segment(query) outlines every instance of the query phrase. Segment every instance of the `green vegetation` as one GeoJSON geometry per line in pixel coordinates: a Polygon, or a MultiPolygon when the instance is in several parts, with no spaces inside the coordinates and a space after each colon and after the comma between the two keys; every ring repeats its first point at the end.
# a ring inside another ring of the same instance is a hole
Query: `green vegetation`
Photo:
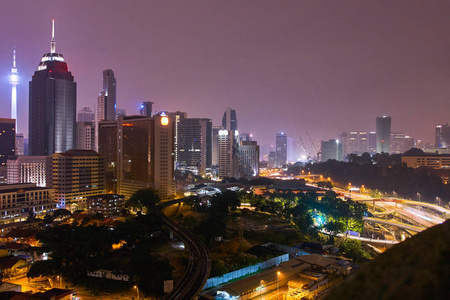
{"type": "Polygon", "coordinates": [[[367,300],[390,299],[407,299],[411,300],[428,299],[450,299],[450,285],[448,285],[448,279],[450,247],[450,220],[444,223],[430,228],[395,246],[364,266],[335,289],[331,291],[325,300],[336,299],[363,299],[367,300]]]}

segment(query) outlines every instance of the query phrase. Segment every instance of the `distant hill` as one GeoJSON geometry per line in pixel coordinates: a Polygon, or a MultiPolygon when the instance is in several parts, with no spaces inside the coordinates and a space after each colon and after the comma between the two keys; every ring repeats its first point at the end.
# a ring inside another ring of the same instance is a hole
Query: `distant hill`
{"type": "Polygon", "coordinates": [[[450,299],[450,219],[445,222],[426,230],[399,244],[377,257],[359,270],[330,293],[324,300],[337,299],[358,299],[369,300],[398,299],[410,300],[450,299]]]}

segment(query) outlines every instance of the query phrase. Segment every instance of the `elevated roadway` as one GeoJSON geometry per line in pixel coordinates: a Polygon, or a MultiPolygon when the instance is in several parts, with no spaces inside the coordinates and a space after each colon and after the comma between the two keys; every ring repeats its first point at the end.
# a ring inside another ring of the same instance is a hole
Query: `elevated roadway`
{"type": "Polygon", "coordinates": [[[169,300],[183,300],[196,299],[198,295],[202,290],[209,276],[211,265],[210,253],[205,244],[194,235],[172,220],[164,214],[163,210],[169,206],[183,202],[187,199],[185,198],[162,203],[157,206],[157,211],[161,217],[163,224],[184,242],[190,254],[190,261],[183,277],[171,293],[165,296],[164,299],[169,300]]]}

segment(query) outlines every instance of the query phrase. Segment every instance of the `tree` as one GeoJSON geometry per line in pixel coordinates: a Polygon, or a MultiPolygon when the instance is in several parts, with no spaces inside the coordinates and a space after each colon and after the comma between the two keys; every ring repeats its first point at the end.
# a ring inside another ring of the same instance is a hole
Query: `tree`
{"type": "Polygon", "coordinates": [[[71,216],[72,215],[69,210],[63,209],[59,209],[55,211],[54,210],[53,215],[54,219],[58,219],[62,220],[67,218],[71,216]]]}
{"type": "Polygon", "coordinates": [[[137,211],[142,212],[153,212],[156,206],[156,204],[160,202],[160,197],[159,197],[157,192],[153,189],[149,188],[150,189],[142,189],[135,192],[126,203],[126,207],[130,207],[137,211]]]}
{"type": "Polygon", "coordinates": [[[32,278],[43,276],[44,277],[50,277],[59,274],[59,267],[51,260],[40,260],[32,264],[27,274],[27,277],[32,278]]]}

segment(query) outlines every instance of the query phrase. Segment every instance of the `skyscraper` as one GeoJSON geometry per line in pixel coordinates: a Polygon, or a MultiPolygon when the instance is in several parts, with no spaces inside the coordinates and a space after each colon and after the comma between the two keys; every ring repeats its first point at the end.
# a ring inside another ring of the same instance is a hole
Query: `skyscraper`
{"type": "Polygon", "coordinates": [[[97,150],[95,145],[96,141],[95,136],[96,131],[95,126],[95,115],[93,111],[88,107],[83,107],[83,109],[78,112],[78,120],[76,124],[76,149],[91,150],[97,150]]]}
{"type": "Polygon", "coordinates": [[[321,162],[325,162],[330,159],[333,160],[342,161],[343,159],[343,148],[342,143],[341,143],[337,140],[330,140],[328,141],[322,141],[321,144],[321,162]]]}
{"type": "Polygon", "coordinates": [[[77,121],[80,122],[94,122],[95,120],[95,114],[90,108],[85,106],[83,109],[78,112],[78,116],[77,121]]]}
{"type": "Polygon", "coordinates": [[[238,131],[232,130],[220,130],[218,137],[218,176],[221,178],[228,177],[232,177],[236,178],[239,177],[239,161],[238,144],[239,136],[238,131]]]}
{"type": "Polygon", "coordinates": [[[256,141],[240,141],[239,146],[239,161],[240,173],[241,177],[255,177],[259,176],[259,146],[256,141]]]}
{"type": "Polygon", "coordinates": [[[75,147],[76,113],[76,83],[72,74],[68,69],[67,63],[64,60],[63,55],[55,52],[54,25],[54,21],[52,21],[52,28],[51,51],[43,56],[40,63],[29,84],[29,154],[35,156],[50,155],[54,153],[64,152],[75,147]]]}
{"type": "Polygon", "coordinates": [[[179,163],[188,167],[195,167],[200,174],[205,174],[207,168],[211,168],[212,160],[212,123],[210,119],[194,118],[188,118],[181,120],[180,130],[181,129],[180,153],[179,157],[180,159],[179,163]]]}
{"type": "Polygon", "coordinates": [[[437,148],[450,148],[450,127],[447,123],[446,125],[437,125],[435,128],[435,145],[433,145],[437,148]]]}
{"type": "Polygon", "coordinates": [[[218,145],[219,131],[223,129],[222,128],[221,126],[213,126],[212,129],[212,164],[213,166],[217,166],[218,164],[218,152],[219,154],[218,145]]]}
{"type": "Polygon", "coordinates": [[[230,130],[238,130],[238,125],[236,112],[235,110],[228,107],[224,113],[222,121],[222,125],[223,129],[230,130]]]}
{"type": "Polygon", "coordinates": [[[377,149],[377,153],[390,153],[390,146],[391,124],[391,117],[387,116],[376,117],[376,133],[377,149]]]}
{"type": "Polygon", "coordinates": [[[19,79],[18,72],[16,66],[16,52],[14,48],[13,55],[13,67],[11,68],[11,72],[9,76],[9,83],[10,83],[12,87],[11,100],[11,119],[13,119],[17,120],[17,89],[16,87],[19,83],[19,79]]]}
{"type": "Polygon", "coordinates": [[[15,119],[10,119],[0,118],[0,183],[5,183],[5,181],[7,170],[7,159],[13,157],[15,154],[15,119]]]}
{"type": "Polygon", "coordinates": [[[143,102],[142,103],[140,109],[140,115],[143,116],[151,117],[152,115],[152,106],[153,102],[147,101],[143,102]]]}
{"type": "Polygon", "coordinates": [[[277,164],[276,162],[276,167],[280,168],[287,163],[287,138],[286,133],[282,131],[283,132],[278,133],[276,137],[276,153],[277,159],[276,157],[277,164]]]}
{"type": "Polygon", "coordinates": [[[111,69],[103,70],[103,88],[98,97],[97,108],[97,122],[105,120],[111,121],[116,119],[116,78],[114,77],[114,73],[111,69]]]}

